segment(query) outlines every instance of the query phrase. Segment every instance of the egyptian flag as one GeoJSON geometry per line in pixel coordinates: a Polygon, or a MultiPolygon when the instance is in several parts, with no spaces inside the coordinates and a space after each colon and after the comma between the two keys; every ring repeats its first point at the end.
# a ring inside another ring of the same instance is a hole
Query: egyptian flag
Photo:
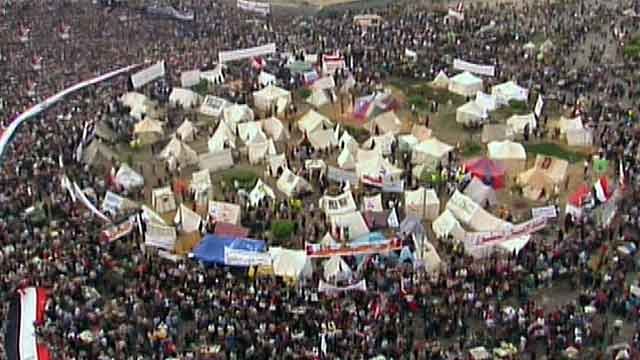
{"type": "Polygon", "coordinates": [[[37,55],[33,55],[31,63],[33,70],[41,70],[42,68],[42,57],[41,57],[37,55]]]}
{"type": "Polygon", "coordinates": [[[594,185],[595,193],[597,200],[602,203],[606,202],[611,196],[613,191],[606,177],[601,177],[594,185]]]}
{"type": "Polygon", "coordinates": [[[62,22],[58,28],[58,32],[61,39],[65,40],[69,39],[71,26],[68,25],[62,22]]]}
{"type": "Polygon", "coordinates": [[[18,32],[18,38],[21,42],[25,43],[29,41],[30,37],[30,31],[31,31],[28,27],[24,26],[20,26],[20,28],[18,32]]]}
{"type": "Polygon", "coordinates": [[[11,302],[9,311],[5,337],[5,346],[8,360],[50,360],[51,356],[46,345],[37,343],[36,334],[36,327],[41,326],[44,322],[45,310],[48,299],[48,295],[46,290],[42,288],[29,287],[18,291],[17,295],[11,302]]]}
{"type": "Polygon", "coordinates": [[[254,69],[259,70],[263,69],[265,67],[266,63],[264,59],[260,57],[253,57],[251,60],[251,65],[254,69]]]}
{"type": "Polygon", "coordinates": [[[455,11],[459,13],[463,13],[464,11],[464,5],[463,1],[460,1],[457,5],[455,9],[455,11]]]}

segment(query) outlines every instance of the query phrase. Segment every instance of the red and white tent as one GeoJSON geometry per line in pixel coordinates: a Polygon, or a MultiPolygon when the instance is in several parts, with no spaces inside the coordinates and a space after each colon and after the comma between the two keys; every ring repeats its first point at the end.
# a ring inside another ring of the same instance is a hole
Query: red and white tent
{"type": "Polygon", "coordinates": [[[47,346],[43,344],[38,344],[36,334],[36,328],[43,325],[45,317],[45,311],[48,299],[48,294],[45,288],[28,287],[19,291],[17,296],[11,304],[8,316],[8,321],[6,329],[6,349],[7,359],[12,360],[51,360],[51,355],[47,346]]]}

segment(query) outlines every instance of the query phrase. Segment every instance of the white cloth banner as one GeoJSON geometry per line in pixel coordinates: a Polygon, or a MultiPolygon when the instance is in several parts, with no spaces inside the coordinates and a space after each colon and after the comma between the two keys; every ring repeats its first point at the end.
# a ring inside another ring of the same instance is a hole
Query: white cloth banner
{"type": "Polygon", "coordinates": [[[551,205],[549,206],[532,208],[531,211],[533,219],[534,218],[538,218],[542,217],[543,218],[552,219],[557,217],[557,211],[555,206],[551,205]]]}
{"type": "Polygon", "coordinates": [[[110,191],[107,191],[103,200],[101,207],[102,211],[108,211],[111,215],[116,215],[120,210],[124,201],[124,198],[110,191]]]}
{"type": "Polygon", "coordinates": [[[191,87],[196,85],[199,84],[201,76],[201,71],[199,70],[192,70],[190,71],[185,71],[181,73],[181,86],[185,88],[191,87]]]}
{"type": "Polygon", "coordinates": [[[272,260],[270,254],[267,252],[259,252],[236,249],[225,247],[224,254],[224,260],[226,265],[233,266],[240,266],[244,267],[253,266],[272,266],[272,260]]]}
{"type": "Polygon", "coordinates": [[[339,287],[328,283],[320,279],[318,290],[321,293],[337,293],[351,291],[360,291],[367,292],[366,280],[364,279],[355,284],[343,287],[339,287]]]}
{"type": "Polygon", "coordinates": [[[96,208],[89,200],[84,193],[79,187],[75,181],[73,184],[74,191],[77,198],[94,214],[103,220],[108,223],[111,223],[111,220],[105,215],[96,208]]]}
{"type": "Polygon", "coordinates": [[[154,223],[148,222],[146,225],[145,244],[148,246],[152,246],[164,249],[169,251],[173,251],[175,247],[175,243],[177,238],[176,229],[173,227],[166,226],[154,223]]]}
{"type": "Polygon", "coordinates": [[[139,66],[140,65],[131,65],[79,83],[78,83],[61,91],[28,109],[28,110],[16,117],[9,125],[0,136],[0,158],[1,158],[8,143],[19,126],[26,120],[38,114],[59,101],[68,95],[81,89],[101,82],[131,70],[139,66]]]}
{"type": "Polygon", "coordinates": [[[484,246],[498,244],[505,241],[532,234],[546,227],[547,223],[547,219],[542,217],[538,218],[534,218],[524,223],[511,226],[501,231],[489,232],[474,232],[476,233],[467,232],[465,239],[465,244],[469,246],[484,246]]]}
{"type": "Polygon", "coordinates": [[[145,85],[150,82],[155,80],[165,75],[165,64],[163,60],[155,64],[132,75],[131,80],[133,87],[137,89],[145,85]]]}
{"type": "Polygon", "coordinates": [[[271,54],[276,52],[276,43],[270,43],[266,45],[243,49],[228,51],[223,51],[219,52],[219,62],[222,63],[254,57],[266,55],[271,54]]]}
{"type": "Polygon", "coordinates": [[[534,113],[537,119],[539,119],[542,113],[544,102],[542,95],[538,95],[534,110],[534,113]]]}
{"type": "Polygon", "coordinates": [[[242,10],[247,11],[258,13],[262,15],[266,15],[270,13],[270,4],[266,2],[258,2],[242,0],[238,0],[237,3],[238,8],[242,10]]]}
{"type": "Polygon", "coordinates": [[[454,69],[465,71],[473,73],[492,77],[495,76],[495,67],[488,65],[481,65],[468,62],[458,59],[454,59],[453,65],[454,69]]]}

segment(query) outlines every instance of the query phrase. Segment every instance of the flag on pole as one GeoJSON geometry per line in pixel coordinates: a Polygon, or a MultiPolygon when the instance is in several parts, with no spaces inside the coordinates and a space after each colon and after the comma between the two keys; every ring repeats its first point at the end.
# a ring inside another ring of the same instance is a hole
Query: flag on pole
{"type": "Polygon", "coordinates": [[[606,177],[601,177],[594,185],[596,198],[601,202],[606,202],[612,194],[612,190],[606,177]]]}

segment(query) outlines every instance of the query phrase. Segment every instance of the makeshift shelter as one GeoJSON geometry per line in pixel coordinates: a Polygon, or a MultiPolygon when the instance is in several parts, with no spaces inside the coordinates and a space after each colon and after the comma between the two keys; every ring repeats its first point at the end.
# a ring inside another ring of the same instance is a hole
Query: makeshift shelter
{"type": "Polygon", "coordinates": [[[201,224],[202,220],[201,216],[183,204],[181,204],[177,211],[174,217],[174,222],[179,232],[184,233],[196,233],[200,231],[201,224]]]}
{"type": "Polygon", "coordinates": [[[523,134],[525,129],[528,125],[530,135],[537,126],[535,115],[532,113],[525,115],[514,115],[507,119],[507,125],[510,126],[515,134],[523,134]]]}
{"type": "Polygon", "coordinates": [[[481,124],[487,120],[488,116],[486,109],[479,105],[478,105],[476,101],[472,100],[459,107],[456,111],[456,122],[463,125],[468,126],[475,126],[481,124]]]}
{"type": "Polygon", "coordinates": [[[495,191],[491,186],[487,185],[477,178],[475,176],[467,185],[464,190],[463,193],[473,200],[474,202],[483,206],[487,205],[491,206],[495,206],[497,203],[497,199],[495,191]]]}
{"type": "Polygon", "coordinates": [[[268,158],[268,169],[272,177],[278,178],[282,174],[284,173],[284,170],[288,169],[287,160],[286,156],[283,152],[283,154],[275,155],[268,158]]]}
{"type": "Polygon", "coordinates": [[[144,184],[144,177],[140,174],[134,170],[127,164],[123,163],[120,167],[116,174],[115,178],[115,182],[124,188],[124,189],[129,190],[142,187],[144,184]]]}
{"type": "Polygon", "coordinates": [[[248,144],[249,163],[253,164],[257,164],[271,156],[276,155],[277,153],[273,139],[268,139],[270,140],[258,143],[252,143],[248,144]]]}
{"type": "Polygon", "coordinates": [[[153,189],[152,194],[152,206],[155,211],[159,213],[164,213],[176,210],[176,203],[174,194],[170,187],[165,187],[153,189]]]}
{"type": "Polygon", "coordinates": [[[277,181],[277,188],[282,192],[288,197],[290,198],[294,196],[311,190],[311,186],[306,180],[299,176],[293,173],[288,169],[284,169],[282,174],[277,181]]]}
{"type": "Polygon", "coordinates": [[[216,119],[222,118],[223,110],[230,104],[226,100],[221,98],[210,95],[207,95],[201,104],[199,110],[200,113],[209,116],[213,117],[216,119]]]}
{"type": "Polygon", "coordinates": [[[446,210],[435,219],[432,224],[432,228],[434,232],[438,238],[444,239],[450,236],[455,240],[459,240],[460,241],[464,239],[466,233],[459,222],[453,214],[448,210],[446,210]]]}
{"type": "Polygon", "coordinates": [[[255,143],[266,142],[267,138],[266,134],[262,131],[262,127],[260,122],[256,121],[247,122],[241,123],[237,125],[237,133],[241,140],[246,143],[255,143]]]}
{"type": "Polygon", "coordinates": [[[225,202],[213,201],[209,201],[208,206],[208,214],[210,222],[219,223],[225,223],[237,225],[240,224],[241,216],[241,209],[240,205],[225,202]]]}
{"type": "Polygon", "coordinates": [[[254,113],[252,109],[248,106],[244,104],[235,104],[227,106],[223,110],[223,119],[225,123],[229,128],[234,135],[238,123],[253,121],[254,119],[254,113]]]}
{"type": "Polygon", "coordinates": [[[323,263],[323,273],[325,281],[332,281],[336,282],[341,281],[345,281],[349,280],[353,278],[353,272],[345,261],[339,256],[334,256],[329,259],[323,263]]]}
{"type": "Polygon", "coordinates": [[[490,112],[496,110],[498,106],[496,99],[493,95],[486,94],[483,92],[477,92],[476,95],[475,101],[477,105],[481,107],[486,112],[490,112]]]}
{"type": "Polygon", "coordinates": [[[209,170],[205,169],[193,173],[190,185],[190,191],[194,194],[195,202],[201,205],[207,204],[211,195],[212,189],[212,184],[210,176],[209,170]]]}
{"type": "Polygon", "coordinates": [[[527,101],[528,97],[528,90],[518,85],[512,81],[507,82],[493,86],[491,91],[492,95],[496,98],[499,104],[508,104],[511,100],[520,101],[527,101]]]}
{"type": "Polygon", "coordinates": [[[313,274],[313,268],[311,259],[307,257],[306,251],[302,250],[295,250],[278,247],[270,247],[269,251],[272,261],[272,266],[274,275],[290,279],[297,280],[301,278],[310,278],[313,274]]]}
{"type": "Polygon", "coordinates": [[[479,179],[483,183],[495,189],[500,189],[505,187],[506,173],[505,168],[499,164],[487,158],[480,158],[466,163],[465,166],[466,171],[474,177],[479,179]]]}
{"type": "Polygon", "coordinates": [[[106,145],[102,143],[97,139],[94,139],[85,149],[82,154],[82,162],[91,166],[100,165],[106,162],[117,159],[117,154],[106,145]]]}
{"type": "Polygon", "coordinates": [[[591,129],[583,128],[579,129],[572,129],[567,131],[566,135],[567,139],[567,143],[569,146],[582,147],[588,147],[593,146],[593,133],[591,129]]]}
{"type": "MultiPolygon", "coordinates": [[[[442,268],[442,260],[434,246],[428,241],[424,241],[422,248],[422,254],[419,256],[422,260],[424,266],[424,270],[429,274],[434,273],[438,271],[442,268]]],[[[425,234],[421,236],[426,236],[425,234]]]]}
{"type": "Polygon", "coordinates": [[[440,71],[431,83],[431,86],[435,88],[442,89],[447,89],[449,88],[450,80],[448,76],[443,72],[445,71],[440,71]]]}
{"type": "Polygon", "coordinates": [[[298,122],[298,126],[301,132],[304,133],[309,134],[317,130],[321,130],[333,128],[333,124],[331,120],[319,113],[314,110],[309,110],[298,122]]]}
{"type": "Polygon", "coordinates": [[[189,142],[193,141],[196,137],[197,131],[196,127],[187,119],[185,119],[181,125],[177,128],[176,133],[182,141],[189,142]]]}
{"type": "Polygon", "coordinates": [[[401,130],[402,126],[402,123],[394,111],[387,111],[373,118],[368,124],[369,130],[372,134],[381,135],[391,134],[394,135],[398,134],[401,130]]]}
{"type": "Polygon", "coordinates": [[[259,178],[254,187],[249,194],[249,198],[251,205],[256,206],[263,200],[266,198],[271,198],[272,200],[276,198],[273,189],[266,184],[259,178]]]}
{"type": "Polygon", "coordinates": [[[522,144],[506,140],[504,141],[493,141],[488,144],[488,158],[497,161],[506,168],[512,171],[518,171],[523,169],[525,165],[527,156],[525,148],[522,144]]]}
{"type": "Polygon", "coordinates": [[[268,73],[262,70],[258,76],[258,83],[262,86],[271,86],[276,84],[277,80],[276,76],[272,74],[268,73]]]}
{"type": "Polygon", "coordinates": [[[175,169],[179,166],[184,166],[193,165],[198,163],[198,156],[196,152],[183,142],[175,137],[173,137],[170,141],[160,153],[159,158],[167,160],[171,169],[175,169]]]}
{"type": "Polygon", "coordinates": [[[379,136],[373,136],[363,143],[362,147],[366,149],[370,149],[375,151],[379,154],[386,156],[391,154],[392,145],[395,140],[395,136],[391,133],[387,133],[379,136]]]}
{"type": "Polygon", "coordinates": [[[498,142],[506,140],[513,140],[514,135],[511,127],[503,124],[484,124],[482,129],[481,140],[484,143],[498,142]]]}
{"type": "Polygon", "coordinates": [[[260,121],[264,133],[270,137],[275,141],[284,141],[289,138],[289,133],[283,124],[278,118],[274,117],[269,117],[271,118],[264,119],[260,121]]]}
{"type": "Polygon", "coordinates": [[[371,160],[365,161],[358,160],[356,164],[356,173],[359,178],[367,184],[382,187],[389,182],[393,182],[402,176],[403,170],[393,165],[386,159],[380,156],[379,156],[371,160]]]}
{"type": "Polygon", "coordinates": [[[510,226],[510,224],[488,212],[472,199],[456,190],[447,203],[446,207],[455,217],[457,219],[466,225],[472,230],[480,232],[485,232],[503,230],[510,226]]]}
{"type": "Polygon", "coordinates": [[[337,239],[351,240],[359,237],[368,234],[369,230],[361,212],[356,211],[330,216],[330,221],[332,228],[332,232],[337,239]]]}
{"type": "Polygon", "coordinates": [[[426,219],[433,221],[438,215],[440,211],[440,201],[435,190],[421,187],[421,188],[411,191],[404,191],[405,216],[413,216],[420,219],[426,219]]]}
{"type": "Polygon", "coordinates": [[[270,265],[270,258],[266,250],[266,243],[261,240],[246,239],[208,234],[202,240],[198,246],[193,251],[194,258],[197,260],[207,264],[216,264],[230,266],[238,266],[245,267],[253,265],[270,265]]]}
{"type": "Polygon", "coordinates": [[[353,155],[349,149],[345,148],[344,148],[339,155],[337,159],[338,166],[342,169],[349,170],[355,169],[356,165],[355,159],[353,155]]]}
{"type": "Polygon", "coordinates": [[[413,151],[413,149],[420,141],[413,135],[410,134],[406,135],[402,135],[398,136],[398,147],[401,152],[409,152],[413,151]]]}
{"type": "Polygon", "coordinates": [[[351,192],[348,191],[344,193],[336,196],[332,196],[326,195],[319,199],[319,206],[324,212],[328,216],[336,215],[341,214],[353,212],[357,210],[357,208],[351,192]]]}
{"type": "Polygon", "coordinates": [[[316,150],[325,150],[338,145],[338,142],[335,136],[334,130],[328,129],[326,130],[317,130],[307,135],[308,139],[312,146],[316,150]]]}
{"type": "Polygon", "coordinates": [[[275,114],[283,114],[288,106],[292,101],[292,97],[289,91],[273,85],[269,85],[263,89],[253,93],[255,107],[260,111],[265,112],[272,112],[275,114]]]}
{"type": "Polygon", "coordinates": [[[208,148],[209,152],[217,152],[222,151],[227,148],[236,148],[236,137],[235,135],[224,122],[220,122],[216,130],[213,135],[208,141],[208,148]]]}
{"type": "Polygon", "coordinates": [[[433,137],[416,145],[413,150],[412,157],[412,163],[417,164],[429,163],[430,164],[435,164],[448,161],[448,155],[453,149],[453,147],[438,140],[437,138],[433,137]]]}
{"type": "Polygon", "coordinates": [[[432,134],[432,130],[423,125],[414,124],[411,130],[411,135],[415,136],[415,137],[419,142],[428,140],[431,136],[432,134]]]}
{"type": "Polygon", "coordinates": [[[306,98],[306,102],[310,104],[315,108],[319,108],[325,105],[332,103],[336,97],[332,90],[324,89],[325,90],[316,89],[312,91],[310,96],[306,98]]]}
{"type": "Polygon", "coordinates": [[[146,117],[145,119],[139,122],[134,125],[134,134],[137,140],[144,144],[152,144],[160,140],[160,139],[164,134],[161,123],[160,122],[149,117],[146,117]]]}
{"type": "Polygon", "coordinates": [[[338,142],[339,144],[339,148],[342,149],[348,149],[351,153],[355,153],[359,149],[359,145],[357,141],[346,131],[344,131],[338,142]]]}
{"type": "Polygon", "coordinates": [[[536,200],[549,196],[559,187],[566,178],[568,166],[568,161],[556,158],[539,155],[536,158],[534,167],[522,173],[518,177],[518,183],[524,187],[524,193],[526,197],[536,200]]]}
{"type": "Polygon", "coordinates": [[[201,96],[193,91],[188,89],[180,88],[173,88],[170,94],[169,99],[169,103],[174,106],[179,106],[186,109],[193,108],[199,104],[201,100],[201,96]]]}
{"type": "Polygon", "coordinates": [[[143,114],[148,114],[150,107],[150,102],[149,98],[142,94],[137,92],[128,92],[121,96],[119,100],[120,100],[121,104],[129,108],[130,110],[129,114],[133,117],[139,120],[143,118],[143,114]]]}
{"type": "Polygon", "coordinates": [[[449,91],[462,96],[467,97],[472,97],[478,92],[483,90],[483,82],[481,78],[475,76],[469,72],[465,71],[449,79],[449,91]]]}
{"type": "Polygon", "coordinates": [[[205,170],[205,169],[211,172],[214,172],[228,169],[234,166],[234,160],[230,149],[223,150],[201,154],[198,155],[198,165],[200,169],[205,170]]]}
{"type": "Polygon", "coordinates": [[[393,110],[397,107],[397,103],[390,92],[379,92],[356,99],[353,114],[358,119],[371,119],[385,112],[393,110]]]}

